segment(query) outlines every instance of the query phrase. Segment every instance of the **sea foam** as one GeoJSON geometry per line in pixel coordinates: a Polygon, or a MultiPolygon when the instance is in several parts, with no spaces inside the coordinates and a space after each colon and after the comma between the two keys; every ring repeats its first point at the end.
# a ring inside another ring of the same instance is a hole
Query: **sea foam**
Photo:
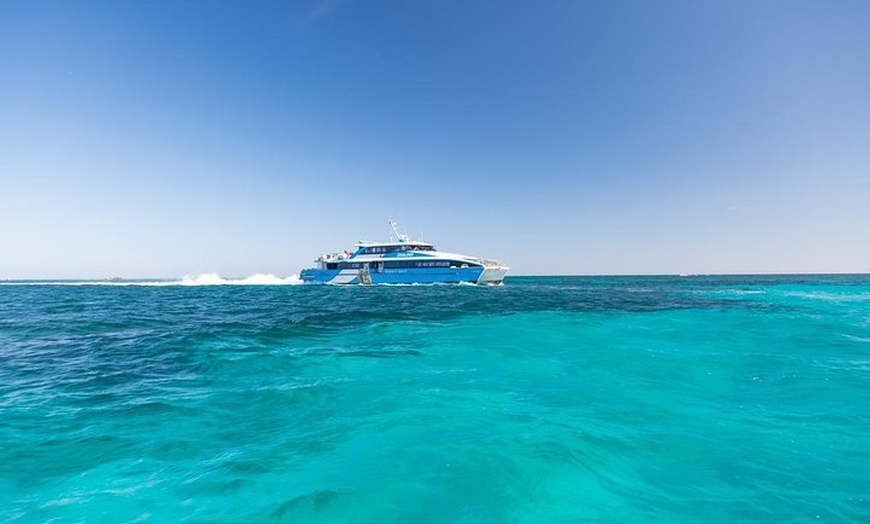
{"type": "Polygon", "coordinates": [[[296,274],[286,277],[281,277],[270,274],[265,274],[259,273],[243,278],[223,278],[217,273],[206,273],[194,277],[188,276],[183,277],[180,282],[173,282],[169,283],[187,286],[237,285],[295,285],[303,283],[296,274]]]}
{"type": "Polygon", "coordinates": [[[295,285],[302,283],[298,275],[294,274],[286,277],[282,277],[271,274],[258,273],[244,278],[225,278],[216,273],[205,273],[195,276],[186,275],[178,279],[123,279],[117,278],[94,280],[17,280],[0,282],[1,286],[131,286],[154,287],[181,286],[216,286],[223,285],[246,286],[262,286],[295,285]]]}

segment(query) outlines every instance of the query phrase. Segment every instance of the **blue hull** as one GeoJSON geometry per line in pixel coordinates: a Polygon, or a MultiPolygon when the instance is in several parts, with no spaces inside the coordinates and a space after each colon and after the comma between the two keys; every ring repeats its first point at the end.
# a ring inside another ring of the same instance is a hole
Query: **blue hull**
{"type": "MultiPolygon", "coordinates": [[[[439,268],[417,269],[386,269],[370,272],[371,284],[399,284],[476,283],[483,272],[483,268],[479,267],[469,268],[439,268]]],[[[349,270],[337,270],[305,269],[300,273],[300,278],[303,282],[310,283],[339,284],[362,284],[357,271],[349,270]]]]}

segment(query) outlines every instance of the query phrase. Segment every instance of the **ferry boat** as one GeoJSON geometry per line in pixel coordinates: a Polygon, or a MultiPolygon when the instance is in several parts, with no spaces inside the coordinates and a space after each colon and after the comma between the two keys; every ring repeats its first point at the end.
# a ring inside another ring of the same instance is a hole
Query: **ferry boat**
{"type": "Polygon", "coordinates": [[[469,283],[494,285],[501,284],[509,269],[503,262],[470,256],[438,251],[433,244],[410,240],[408,236],[400,233],[395,223],[391,219],[389,223],[395,237],[388,242],[359,242],[353,252],[346,250],[340,253],[325,253],[315,259],[315,267],[302,270],[300,277],[302,281],[308,283],[351,284],[419,284],[446,283],[469,283]]]}

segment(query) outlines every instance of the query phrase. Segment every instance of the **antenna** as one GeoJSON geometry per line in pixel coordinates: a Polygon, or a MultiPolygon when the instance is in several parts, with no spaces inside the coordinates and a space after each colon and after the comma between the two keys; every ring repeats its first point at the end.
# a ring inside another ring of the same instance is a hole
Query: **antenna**
{"type": "MultiPolygon", "coordinates": [[[[398,242],[408,242],[409,239],[408,236],[399,232],[397,224],[393,221],[391,217],[389,217],[389,224],[398,242]]],[[[392,235],[391,238],[392,241],[392,235]]]]}

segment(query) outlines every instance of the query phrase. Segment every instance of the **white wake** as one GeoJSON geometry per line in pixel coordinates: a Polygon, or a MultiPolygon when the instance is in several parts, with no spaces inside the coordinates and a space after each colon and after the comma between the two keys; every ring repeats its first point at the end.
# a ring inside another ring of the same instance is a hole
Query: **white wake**
{"type": "Polygon", "coordinates": [[[185,286],[282,286],[303,284],[298,275],[293,275],[285,277],[259,273],[243,278],[225,278],[216,273],[206,273],[195,276],[185,276],[178,279],[124,279],[118,278],[87,280],[30,280],[0,281],[0,285],[52,285],[75,286],[137,286],[150,287],[185,286]]]}
{"type": "Polygon", "coordinates": [[[201,274],[195,277],[187,276],[183,277],[176,285],[191,286],[239,285],[240,286],[263,285],[267,286],[282,285],[295,285],[303,283],[296,274],[286,277],[281,277],[270,274],[263,274],[259,273],[243,278],[223,278],[217,273],[208,273],[206,274],[201,274]]]}

